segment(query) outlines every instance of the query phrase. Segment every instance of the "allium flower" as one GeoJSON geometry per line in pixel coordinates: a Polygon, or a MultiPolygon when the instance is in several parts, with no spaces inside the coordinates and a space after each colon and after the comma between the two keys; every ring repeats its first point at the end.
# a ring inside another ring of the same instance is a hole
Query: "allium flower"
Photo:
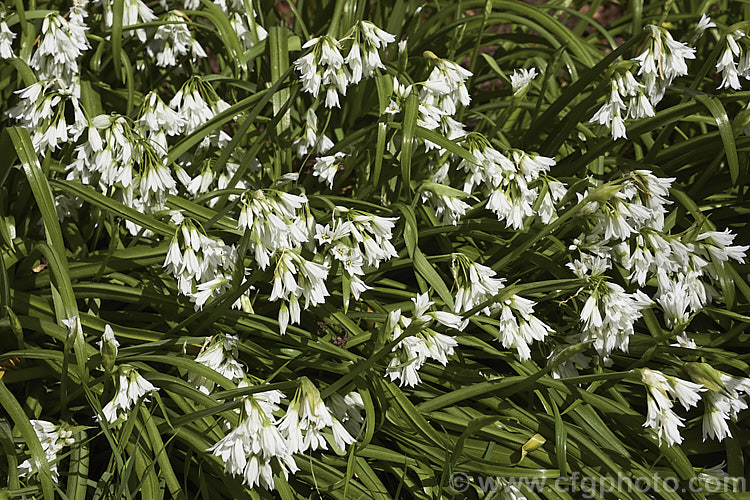
{"type": "Polygon", "coordinates": [[[279,314],[280,333],[284,334],[290,319],[292,324],[299,323],[299,298],[304,297],[305,301],[304,309],[326,302],[324,298],[329,295],[325,282],[330,267],[326,264],[320,264],[307,260],[292,250],[283,250],[274,269],[273,284],[270,299],[272,301],[282,299],[288,303],[281,306],[279,314]]]}
{"type": "Polygon", "coordinates": [[[353,34],[354,40],[345,61],[349,68],[351,75],[350,83],[355,84],[359,83],[363,77],[368,78],[372,77],[377,69],[381,69],[385,67],[380,60],[379,49],[395,41],[395,36],[386,32],[370,22],[366,21],[360,21],[355,27],[353,34]]]}
{"type": "Polygon", "coordinates": [[[198,75],[194,75],[184,83],[181,88],[170,101],[170,106],[175,109],[184,125],[182,132],[188,134],[210,120],[217,114],[227,109],[229,105],[222,99],[218,95],[211,85],[198,75]]]}
{"type": "Polygon", "coordinates": [[[731,88],[735,90],[741,90],[741,85],[739,79],[740,76],[746,77],[750,76],[750,67],[747,50],[743,51],[738,41],[745,37],[745,33],[737,29],[735,32],[727,34],[725,40],[726,45],[716,64],[716,71],[722,74],[722,81],[717,89],[731,88]],[[734,59],[739,59],[739,68],[738,61],[734,59]]]}
{"type": "MultiPolygon", "coordinates": [[[[138,121],[145,132],[155,135],[162,133],[170,136],[174,136],[180,134],[185,124],[183,117],[167,105],[160,97],[156,91],[152,91],[145,96],[138,121]]],[[[167,150],[166,141],[162,146],[165,154],[167,150]]]]}
{"type": "Polygon", "coordinates": [[[344,152],[339,152],[331,156],[326,156],[317,158],[315,163],[313,166],[313,175],[319,177],[320,181],[324,182],[329,184],[329,188],[333,188],[334,177],[339,170],[342,161],[346,156],[344,152]]]}
{"type": "Polygon", "coordinates": [[[686,410],[696,405],[701,398],[699,393],[706,390],[702,385],[680,379],[676,377],[667,376],[658,371],[645,368],[640,370],[641,379],[648,388],[648,414],[645,426],[651,427],[657,430],[659,441],[664,439],[668,446],[682,443],[682,437],[678,428],[684,426],[683,420],[672,411],[673,401],[669,398],[669,394],[678,399],[686,410]]]}
{"type": "Polygon", "coordinates": [[[735,377],[719,371],[706,363],[691,362],[685,365],[686,370],[694,381],[701,383],[708,390],[703,393],[704,413],[702,427],[704,441],[710,437],[720,441],[732,435],[728,425],[729,420],[736,421],[740,412],[748,408],[748,403],[747,399],[750,394],[750,378],[735,377]]]}
{"type": "Polygon", "coordinates": [[[317,116],[314,109],[310,108],[305,115],[305,122],[303,134],[294,142],[293,146],[296,150],[297,157],[302,158],[310,152],[320,153],[324,153],[334,146],[333,142],[324,134],[318,133],[318,123],[317,116]]]}
{"type": "Polygon", "coordinates": [[[598,279],[593,279],[594,284],[580,312],[582,327],[580,341],[593,341],[593,346],[601,356],[608,356],[615,348],[627,352],[630,338],[634,333],[633,323],[641,317],[641,311],[652,302],[650,298],[639,290],[631,294],[626,293],[620,285],[598,279]]]}
{"type": "Polygon", "coordinates": [[[590,121],[604,125],[611,129],[613,139],[625,138],[627,136],[624,122],[624,118],[640,118],[654,116],[653,106],[644,92],[646,88],[643,84],[637,82],[630,71],[624,71],[613,76],[610,81],[610,98],[594,115],[590,121]]]}
{"type": "Polygon", "coordinates": [[[78,71],[78,57],[90,47],[85,32],[88,28],[83,22],[83,18],[78,16],[71,16],[70,20],[57,13],[50,13],[45,16],[42,25],[40,41],[37,49],[30,58],[29,65],[36,70],[41,80],[57,78],[63,81],[66,87],[77,87],[78,71]]]}
{"type": "Polygon", "coordinates": [[[12,41],[16,38],[16,34],[9,28],[6,22],[3,19],[0,23],[0,58],[5,59],[9,59],[14,57],[12,46],[12,41]]]}
{"type": "MultiPolygon", "coordinates": [[[[244,483],[250,488],[261,486],[269,490],[276,489],[273,477],[274,469],[280,470],[286,479],[289,472],[295,473],[298,469],[292,455],[294,451],[280,431],[280,425],[272,414],[280,408],[276,404],[283,395],[274,390],[274,394],[260,393],[245,397],[244,402],[244,420],[223,438],[207,450],[222,460],[226,472],[235,476],[242,475],[244,483]]],[[[244,381],[239,386],[248,386],[244,381]]]]}
{"type": "Polygon", "coordinates": [[[57,77],[44,82],[37,82],[23,89],[14,92],[20,97],[18,103],[7,111],[7,116],[15,120],[31,134],[33,144],[36,151],[44,157],[49,150],[54,151],[63,144],[76,141],[81,136],[88,122],[81,106],[78,95],[80,88],[76,85],[70,85],[57,77]]]}
{"type": "Polygon", "coordinates": [[[467,193],[473,193],[477,186],[487,199],[486,207],[497,215],[498,220],[505,221],[507,227],[522,229],[526,218],[534,215],[534,206],[540,194],[540,184],[553,182],[557,183],[547,192],[551,197],[544,211],[550,221],[554,215],[554,205],[564,194],[562,183],[546,178],[546,174],[556,163],[554,159],[517,150],[509,151],[510,158],[492,147],[488,140],[479,134],[473,133],[468,136],[466,142],[467,148],[474,156],[474,162],[464,158],[457,167],[466,172],[463,189],[467,193]]]}
{"type": "Polygon", "coordinates": [[[187,27],[185,15],[179,11],[170,11],[166,16],[164,20],[167,24],[160,25],[157,29],[152,41],[147,45],[148,56],[155,57],[157,67],[168,67],[177,65],[177,59],[190,53],[193,61],[199,58],[206,57],[205,51],[187,27]]]}
{"type": "MultiPolygon", "coordinates": [[[[220,334],[207,339],[208,347],[202,350],[195,359],[196,362],[204,365],[230,380],[236,382],[240,381],[245,377],[245,373],[241,365],[237,360],[238,354],[237,344],[239,339],[235,336],[228,334],[220,334]]],[[[191,372],[188,376],[188,381],[199,389],[202,393],[209,394],[215,388],[215,382],[207,378],[191,372]]]]}
{"type": "Polygon", "coordinates": [[[120,416],[124,416],[141,397],[159,389],[154,386],[147,380],[141,376],[135,368],[129,367],[120,367],[119,371],[117,391],[113,399],[102,408],[102,413],[105,419],[110,423],[114,423],[120,416]]]}
{"type": "Polygon", "coordinates": [[[296,195],[276,190],[256,190],[245,192],[241,198],[241,209],[238,219],[238,229],[250,231],[250,248],[261,270],[267,268],[272,258],[284,250],[296,248],[309,239],[307,224],[304,213],[308,211],[307,206],[307,198],[303,195],[296,195]]]}
{"type": "Polygon", "coordinates": [[[245,13],[244,3],[242,4],[238,12],[232,12],[229,20],[232,27],[235,31],[242,44],[244,49],[248,50],[257,44],[255,43],[265,40],[268,36],[268,32],[260,25],[254,12],[251,16],[255,18],[255,31],[249,26],[248,17],[245,13]]]}
{"type": "MultiPolygon", "coordinates": [[[[30,422],[40,442],[50,469],[51,477],[56,483],[58,480],[58,453],[62,451],[63,447],[72,445],[75,441],[70,430],[64,425],[56,425],[48,421],[31,419],[30,422]]],[[[37,471],[36,466],[29,458],[18,465],[18,476],[25,477],[37,471]]]]}
{"type": "Polygon", "coordinates": [[[522,68],[516,69],[510,77],[513,94],[516,95],[520,94],[538,75],[537,69],[533,67],[529,69],[522,68]]]}
{"type": "Polygon", "coordinates": [[[634,59],[639,65],[638,76],[642,77],[645,84],[646,93],[653,107],[659,103],[663,97],[666,89],[676,77],[687,75],[687,65],[686,60],[695,59],[695,49],[673,39],[669,31],[662,27],[650,25],[646,27],[649,32],[649,39],[642,53],[634,59]]]}
{"type": "Polygon", "coordinates": [[[427,80],[423,82],[419,97],[423,106],[436,108],[438,115],[454,115],[459,104],[467,107],[471,100],[465,83],[473,74],[458,64],[451,61],[433,56],[435,65],[427,80]]]}
{"type": "Polygon", "coordinates": [[[340,107],[339,94],[346,95],[347,87],[350,80],[350,72],[344,64],[344,57],[340,54],[341,46],[337,40],[328,36],[311,39],[303,45],[302,49],[313,48],[309,53],[295,61],[295,66],[301,74],[303,89],[316,99],[322,87],[326,92],[325,106],[329,108],[334,107],[340,107]]]}
{"type": "MultiPolygon", "coordinates": [[[[150,8],[141,0],[124,0],[122,23],[123,27],[150,22],[156,20],[156,16],[150,8]]],[[[105,24],[108,28],[112,28],[114,17],[114,9],[113,0],[101,0],[104,7],[104,16],[105,24]]],[[[135,30],[122,31],[124,35],[129,36],[129,32],[134,32],[138,39],[142,42],[146,42],[147,38],[147,33],[145,29],[140,28],[135,30]]]]}
{"type": "Polygon", "coordinates": [[[411,300],[414,304],[414,315],[410,317],[403,316],[400,309],[393,310],[389,314],[386,325],[386,329],[395,341],[408,329],[412,330],[413,334],[404,338],[393,348],[394,356],[391,361],[386,373],[392,381],[399,380],[401,385],[414,386],[421,382],[418,371],[428,359],[432,359],[444,365],[448,363],[447,357],[454,353],[454,349],[457,345],[455,338],[438,332],[429,327],[435,322],[447,327],[462,330],[468,322],[458,315],[444,311],[427,311],[434,303],[430,301],[427,294],[419,294],[411,300]]]}
{"type": "Polygon", "coordinates": [[[716,28],[716,23],[712,22],[710,16],[709,18],[706,14],[702,14],[700,19],[696,27],[696,33],[693,38],[698,38],[708,29],[712,28],[716,28]]]}
{"type": "Polygon", "coordinates": [[[285,414],[279,422],[279,430],[286,439],[286,444],[290,453],[303,453],[308,450],[328,449],[324,433],[332,440],[336,448],[342,451],[356,440],[347,431],[342,424],[332,413],[321,397],[318,390],[308,378],[302,377],[297,391],[285,414]]]}

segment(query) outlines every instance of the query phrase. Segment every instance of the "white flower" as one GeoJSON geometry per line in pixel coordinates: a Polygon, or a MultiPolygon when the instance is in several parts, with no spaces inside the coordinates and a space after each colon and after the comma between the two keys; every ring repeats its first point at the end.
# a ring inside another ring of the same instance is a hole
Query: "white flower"
{"type": "Polygon", "coordinates": [[[76,88],[72,93],[78,93],[78,57],[90,47],[85,32],[88,28],[83,22],[83,18],[78,16],[70,16],[70,20],[57,13],[49,13],[43,19],[39,44],[29,61],[29,65],[36,71],[41,80],[57,78],[63,81],[66,87],[76,88]]]}
{"type": "MultiPolygon", "coordinates": [[[[156,20],[156,16],[150,8],[141,0],[125,0],[122,17],[122,26],[125,27],[156,20]]],[[[104,8],[104,14],[105,26],[112,27],[114,16],[112,1],[103,2],[104,8]]],[[[146,42],[147,36],[146,30],[141,28],[134,30],[123,30],[123,35],[133,32],[141,42],[146,42]]]]}
{"type": "Polygon", "coordinates": [[[669,32],[664,28],[651,25],[646,27],[649,32],[648,41],[642,53],[634,59],[639,63],[638,75],[642,76],[645,86],[645,90],[652,105],[658,104],[663,97],[665,91],[676,77],[687,75],[688,70],[686,60],[695,59],[695,50],[684,43],[674,40],[669,32]]]}
{"type": "MultiPolygon", "coordinates": [[[[58,472],[57,467],[58,463],[58,453],[61,452],[64,446],[72,445],[75,441],[72,436],[72,432],[66,428],[65,424],[57,426],[50,421],[31,419],[30,422],[46,456],[46,459],[49,464],[50,471],[53,481],[58,482],[58,472]]],[[[24,477],[32,473],[37,472],[36,464],[32,465],[32,461],[28,459],[18,465],[18,476],[24,477]]]]}
{"type": "Polygon", "coordinates": [[[287,450],[291,453],[303,453],[308,450],[327,449],[327,445],[323,432],[329,430],[329,434],[338,450],[345,450],[348,445],[356,441],[346,430],[325,404],[315,386],[305,376],[300,379],[300,385],[286,413],[279,422],[279,430],[286,439],[287,450]]]}
{"type": "Polygon", "coordinates": [[[679,417],[671,410],[673,403],[668,395],[676,397],[686,410],[696,405],[701,398],[699,393],[706,390],[702,385],[674,377],[667,376],[658,371],[645,368],[640,370],[641,379],[649,389],[648,400],[648,413],[647,420],[644,426],[648,426],[657,430],[660,442],[663,437],[668,445],[677,444],[683,442],[678,428],[684,426],[683,419],[679,417]]]}
{"type": "Polygon", "coordinates": [[[742,75],[738,70],[737,62],[734,58],[739,58],[742,53],[742,51],[737,41],[745,36],[744,32],[738,30],[734,32],[727,34],[725,40],[725,48],[721,55],[718,59],[716,65],[716,69],[722,76],[722,81],[717,89],[730,88],[740,91],[741,87],[739,76],[750,76],[748,72],[747,68],[743,67],[742,75]]]}
{"type": "Polygon", "coordinates": [[[274,468],[281,471],[285,478],[298,470],[292,456],[293,451],[283,436],[272,412],[278,410],[277,403],[283,395],[277,391],[269,391],[245,397],[244,402],[245,420],[220,440],[207,450],[224,462],[225,471],[235,476],[242,475],[245,483],[250,489],[258,485],[270,490],[275,489],[275,483],[273,478],[274,468]]]}
{"type": "Polygon", "coordinates": [[[320,153],[324,153],[334,146],[333,142],[324,134],[318,134],[318,123],[317,116],[313,108],[309,108],[306,113],[305,118],[305,123],[302,136],[295,141],[293,146],[296,150],[297,157],[302,158],[310,152],[320,153]]]}
{"type": "Polygon", "coordinates": [[[187,27],[185,15],[179,11],[169,11],[164,19],[165,23],[157,27],[155,35],[146,48],[149,56],[155,57],[157,67],[167,67],[177,65],[177,59],[191,52],[193,61],[200,57],[206,57],[206,53],[187,27]]]}
{"type": "Polygon", "coordinates": [[[12,41],[16,38],[16,34],[8,27],[7,23],[3,20],[4,21],[0,21],[0,58],[5,59],[9,59],[14,57],[12,46],[12,41]]]}
{"type": "Polygon", "coordinates": [[[656,429],[660,444],[663,439],[668,446],[682,443],[683,439],[678,428],[684,426],[683,419],[677,415],[667,406],[659,406],[657,402],[649,395],[647,404],[648,406],[648,415],[643,427],[650,427],[656,429]]]}
{"type": "MultiPolygon", "coordinates": [[[[455,115],[458,103],[467,107],[471,99],[465,84],[472,73],[454,62],[444,59],[434,58],[435,66],[426,81],[422,83],[422,88],[420,92],[420,110],[424,112],[431,108],[437,116],[444,115],[455,115]]],[[[439,123],[434,115],[435,124],[439,123]]],[[[431,129],[437,128],[428,126],[431,129]]]]}
{"type": "Polygon", "coordinates": [[[676,336],[677,342],[669,345],[676,347],[679,347],[691,349],[696,349],[697,346],[695,342],[692,338],[688,337],[687,333],[683,332],[683,334],[676,336]]]}
{"type": "Polygon", "coordinates": [[[530,359],[531,355],[530,345],[535,341],[543,341],[547,335],[552,329],[532,314],[536,302],[514,295],[502,302],[500,312],[498,338],[505,348],[515,348],[519,356],[523,360],[530,359]]]}
{"type": "Polygon", "coordinates": [[[538,75],[536,68],[532,68],[528,69],[522,68],[516,69],[510,77],[513,94],[517,95],[533,81],[538,75]]]}
{"type": "Polygon", "coordinates": [[[443,195],[434,195],[429,197],[429,199],[435,208],[435,212],[436,216],[441,218],[441,222],[444,224],[458,225],[457,224],[465,214],[467,210],[471,208],[471,205],[462,201],[460,197],[443,195]]]}
{"type": "Polygon", "coordinates": [[[703,34],[705,30],[712,28],[716,28],[716,23],[712,22],[710,17],[703,13],[697,25],[696,30],[696,38],[703,34]]]}
{"type": "Polygon", "coordinates": [[[724,438],[732,436],[728,423],[729,419],[736,421],[740,412],[748,408],[747,397],[750,393],[750,379],[734,377],[721,372],[704,363],[689,363],[691,376],[698,376],[701,381],[706,380],[707,392],[703,395],[704,409],[703,423],[702,428],[704,442],[709,436],[721,442],[724,438]]]}
{"type": "Polygon", "coordinates": [[[728,437],[732,436],[731,432],[728,426],[730,407],[729,399],[727,397],[715,392],[709,392],[704,399],[706,405],[702,422],[703,442],[709,437],[721,441],[728,437]]]}
{"type": "Polygon", "coordinates": [[[615,73],[610,80],[610,98],[594,115],[590,121],[610,127],[613,139],[626,138],[626,131],[623,118],[641,118],[654,115],[653,106],[644,93],[644,85],[636,81],[630,70],[623,73],[615,73]]]}
{"type": "MultiPolygon", "coordinates": [[[[239,339],[231,334],[223,334],[207,339],[208,347],[201,351],[195,359],[196,362],[204,365],[232,381],[236,382],[241,380],[245,377],[245,373],[241,365],[237,360],[238,352],[237,344],[239,339]]],[[[215,382],[205,377],[190,372],[188,376],[188,381],[199,389],[202,393],[209,394],[215,386],[215,382]]]]}
{"type": "MultiPolygon", "coordinates": [[[[303,44],[303,48],[313,48],[309,53],[301,57],[294,62],[295,66],[300,73],[303,89],[317,98],[322,87],[326,92],[325,107],[340,107],[339,94],[346,95],[348,85],[351,80],[350,70],[344,65],[345,61],[340,52],[341,46],[337,40],[329,36],[317,37],[303,44]]],[[[353,52],[351,61],[355,66],[359,67],[359,60],[353,52]]]]}
{"type": "Polygon", "coordinates": [[[580,341],[586,341],[593,340],[593,345],[600,355],[607,356],[615,349],[627,351],[630,337],[634,334],[633,323],[641,317],[641,311],[651,303],[651,299],[640,291],[628,295],[620,285],[603,281],[591,291],[580,314],[583,325],[580,341]]]}
{"type": "Polygon", "coordinates": [[[339,152],[331,156],[325,156],[317,158],[313,168],[313,175],[320,178],[320,181],[327,183],[332,190],[333,186],[334,178],[339,169],[341,162],[346,155],[342,152],[339,152]]]}
{"type": "Polygon", "coordinates": [[[135,403],[143,396],[158,389],[147,380],[141,376],[135,368],[129,367],[121,367],[118,377],[118,386],[116,395],[108,404],[103,407],[102,412],[104,416],[109,423],[114,423],[122,414],[126,414],[135,403]]]}

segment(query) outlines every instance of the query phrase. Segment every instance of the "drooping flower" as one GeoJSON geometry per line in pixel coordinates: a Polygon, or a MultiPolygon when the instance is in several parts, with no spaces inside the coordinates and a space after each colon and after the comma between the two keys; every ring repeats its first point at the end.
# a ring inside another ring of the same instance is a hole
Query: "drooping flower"
{"type": "MultiPolygon", "coordinates": [[[[50,471],[53,481],[57,482],[59,477],[58,470],[58,455],[62,450],[64,446],[70,446],[76,441],[72,436],[72,432],[65,424],[56,425],[48,421],[35,419],[31,419],[30,422],[46,456],[50,471]]],[[[27,459],[18,465],[18,476],[25,477],[37,471],[36,465],[31,459],[27,459]]]]}
{"type": "Polygon", "coordinates": [[[656,429],[660,443],[664,439],[668,446],[682,443],[682,437],[678,428],[684,426],[683,419],[672,410],[673,402],[669,396],[675,397],[683,406],[686,410],[696,405],[701,398],[699,393],[706,390],[702,385],[691,382],[675,377],[667,376],[656,370],[645,368],[640,370],[641,379],[649,390],[647,403],[648,409],[647,421],[643,425],[656,429]]]}
{"type": "MultiPolygon", "coordinates": [[[[229,334],[220,334],[207,339],[208,346],[203,349],[196,357],[195,361],[211,369],[230,380],[236,383],[245,377],[245,372],[241,364],[237,361],[238,353],[237,344],[239,340],[237,337],[229,334]]],[[[188,381],[199,389],[203,393],[208,394],[214,389],[215,385],[214,381],[206,377],[190,372],[188,377],[188,381]]]]}
{"type": "Polygon", "coordinates": [[[334,415],[322,399],[318,390],[308,378],[302,376],[298,389],[285,414],[279,422],[279,430],[285,438],[289,453],[303,453],[308,450],[328,449],[325,436],[331,439],[337,449],[342,451],[355,441],[342,424],[334,415]]]}
{"type": "MultiPolygon", "coordinates": [[[[279,471],[288,479],[288,472],[295,473],[298,468],[292,456],[294,452],[289,443],[282,434],[274,414],[279,408],[277,404],[283,395],[277,391],[267,391],[244,397],[244,420],[224,437],[207,450],[222,460],[226,472],[234,476],[242,476],[245,484],[250,488],[261,486],[269,490],[275,489],[274,472],[279,471]]],[[[244,380],[238,385],[245,388],[249,384],[244,380]]]]}
{"type": "Polygon", "coordinates": [[[127,415],[127,413],[141,397],[146,396],[151,392],[159,390],[142,376],[135,368],[127,366],[121,366],[119,369],[117,391],[113,399],[102,408],[102,413],[104,417],[109,423],[113,423],[117,421],[119,417],[127,415]]]}
{"type": "Polygon", "coordinates": [[[342,160],[347,156],[342,151],[330,156],[325,156],[317,158],[315,163],[313,166],[313,175],[319,178],[321,182],[328,183],[329,188],[333,189],[334,177],[340,168],[342,160]]]}

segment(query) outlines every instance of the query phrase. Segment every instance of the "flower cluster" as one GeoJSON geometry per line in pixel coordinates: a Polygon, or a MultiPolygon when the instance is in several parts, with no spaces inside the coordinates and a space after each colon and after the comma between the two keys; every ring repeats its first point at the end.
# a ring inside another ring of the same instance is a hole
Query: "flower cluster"
{"type": "Polygon", "coordinates": [[[348,84],[356,85],[364,78],[371,78],[377,69],[384,68],[378,51],[394,41],[395,37],[367,21],[359,21],[349,35],[341,40],[327,35],[309,40],[301,48],[312,50],[295,61],[295,66],[300,73],[303,89],[317,99],[321,89],[326,92],[325,107],[340,107],[339,95],[346,96],[348,84]],[[351,39],[351,44],[347,57],[342,56],[344,44],[351,39]]]}
{"type": "MultiPolygon", "coordinates": [[[[238,382],[244,379],[245,372],[241,365],[237,360],[238,354],[238,350],[237,346],[239,339],[235,336],[228,334],[221,334],[206,339],[206,344],[194,360],[221,375],[234,382],[238,382]]],[[[215,386],[215,382],[204,376],[191,372],[188,377],[190,383],[197,387],[200,391],[206,394],[210,394],[213,390],[215,386]]]]}
{"type": "MultiPolygon", "coordinates": [[[[127,27],[153,21],[158,18],[143,0],[124,0],[122,10],[122,26],[127,27]]],[[[114,0],[96,0],[96,3],[102,4],[104,11],[104,20],[107,28],[112,28],[114,21],[114,0]]],[[[139,28],[132,30],[124,30],[123,34],[127,36],[134,34],[140,42],[146,42],[147,38],[147,31],[143,28],[139,28]]]]}
{"type": "MultiPolygon", "coordinates": [[[[341,451],[356,440],[348,431],[343,423],[361,423],[362,398],[355,392],[343,397],[337,394],[332,399],[330,408],[323,400],[318,390],[309,379],[302,377],[299,382],[299,389],[284,411],[280,404],[285,395],[278,391],[259,392],[243,398],[243,420],[224,437],[208,449],[223,461],[226,472],[236,476],[242,476],[245,484],[252,488],[258,485],[270,490],[275,488],[274,473],[279,470],[285,478],[297,471],[298,467],[294,459],[295,454],[321,449],[328,450],[327,441],[341,451]],[[342,401],[352,404],[347,408],[342,408],[342,401]]],[[[245,380],[238,385],[246,388],[249,383],[245,380]]]]}
{"type": "Polygon", "coordinates": [[[641,379],[648,389],[647,405],[648,409],[647,421],[643,424],[656,430],[660,443],[663,439],[668,446],[682,443],[682,437],[678,428],[684,426],[683,419],[672,410],[673,402],[670,395],[678,399],[686,410],[697,405],[701,398],[700,392],[705,390],[702,385],[691,382],[675,377],[667,376],[656,370],[645,368],[640,370],[641,379]]]}
{"type": "Polygon", "coordinates": [[[395,248],[391,242],[395,219],[382,217],[356,210],[350,210],[344,207],[337,206],[331,224],[322,225],[316,223],[315,238],[318,246],[325,252],[326,260],[329,264],[336,262],[343,269],[351,294],[358,300],[361,294],[369,288],[362,279],[365,275],[365,270],[369,268],[378,268],[381,262],[386,261],[398,255],[395,248]]]}
{"type": "MultiPolygon", "coordinates": [[[[80,55],[90,47],[86,35],[87,26],[84,21],[86,14],[85,7],[88,0],[77,0],[71,8],[68,19],[55,12],[45,15],[40,36],[39,45],[31,57],[29,64],[37,73],[40,80],[45,80],[58,78],[66,88],[77,88],[79,71],[78,62],[80,55]]],[[[77,94],[76,90],[70,91],[77,94]]]]}
{"type": "MultiPolygon", "coordinates": [[[[546,224],[556,217],[555,207],[567,191],[562,183],[546,175],[550,168],[556,164],[554,159],[517,150],[510,150],[510,158],[493,147],[486,138],[478,134],[470,134],[466,139],[467,148],[473,155],[473,160],[462,159],[457,168],[465,172],[463,191],[469,195],[478,187],[483,197],[487,200],[486,207],[494,213],[500,221],[504,221],[507,227],[515,229],[523,229],[526,218],[536,215],[534,208],[539,197],[543,196],[538,212],[541,221],[546,224]]],[[[439,180],[433,175],[434,180],[439,180]]]]}
{"type": "Polygon", "coordinates": [[[445,311],[428,311],[433,304],[426,293],[417,295],[412,301],[414,305],[414,313],[411,317],[403,316],[401,309],[395,309],[389,313],[385,331],[394,341],[399,340],[392,350],[396,355],[392,358],[386,373],[392,381],[399,380],[401,385],[414,386],[422,382],[418,372],[428,359],[432,359],[446,366],[448,361],[447,357],[453,354],[454,348],[458,345],[455,338],[438,332],[430,328],[435,321],[450,328],[461,330],[465,329],[466,323],[459,315],[445,311]]]}
{"type": "Polygon", "coordinates": [[[16,34],[9,28],[7,23],[4,18],[4,14],[0,14],[0,58],[5,59],[10,59],[14,57],[13,46],[12,48],[13,41],[16,37],[16,34]]]}
{"type": "Polygon", "coordinates": [[[35,150],[44,156],[50,151],[56,151],[62,144],[72,141],[76,141],[83,133],[88,121],[79,100],[78,87],[70,87],[60,79],[54,78],[44,82],[37,82],[23,89],[15,91],[19,98],[18,103],[7,111],[7,116],[17,121],[19,125],[30,132],[35,150]]]}
{"type": "Polygon", "coordinates": [[[676,41],[665,27],[647,26],[648,36],[644,49],[635,59],[639,64],[638,74],[642,79],[651,105],[656,106],[662,99],[666,90],[675,78],[688,74],[687,60],[695,59],[695,49],[682,42],[676,41]]]}
{"type": "MultiPolygon", "coordinates": [[[[178,226],[169,247],[163,266],[177,281],[177,288],[179,293],[188,297],[195,305],[196,310],[201,309],[210,298],[219,296],[229,288],[237,259],[235,246],[225,244],[222,240],[209,237],[191,220],[182,216],[178,211],[172,214],[172,221],[178,226]]],[[[239,308],[240,298],[233,305],[239,308]]]]}
{"type": "Polygon", "coordinates": [[[456,285],[455,312],[459,314],[465,313],[481,307],[480,312],[489,317],[498,317],[498,339],[505,348],[515,348],[520,358],[525,360],[531,357],[530,345],[535,341],[542,341],[553,330],[534,315],[535,301],[510,293],[504,294],[504,279],[495,277],[497,272],[486,266],[472,261],[463,254],[453,254],[452,269],[456,285]]]}
{"type": "Polygon", "coordinates": [[[646,95],[647,86],[638,82],[634,77],[631,71],[617,72],[610,80],[610,98],[594,115],[591,120],[611,129],[613,139],[627,137],[624,119],[629,117],[634,119],[654,116],[654,110],[650,100],[646,95]]]}
{"type": "Polygon", "coordinates": [[[274,490],[273,467],[278,468],[287,479],[289,472],[295,473],[298,469],[289,446],[279,430],[280,425],[274,415],[279,409],[278,403],[284,395],[277,391],[267,391],[246,397],[243,402],[244,420],[208,450],[221,459],[224,464],[226,473],[236,476],[242,476],[245,484],[252,488],[257,485],[274,490]]]}
{"type": "Polygon", "coordinates": [[[102,413],[105,419],[110,423],[115,423],[122,416],[126,416],[128,412],[141,398],[158,389],[142,376],[135,368],[127,366],[120,366],[118,376],[117,392],[111,401],[102,408],[102,413]]]}
{"type": "Polygon", "coordinates": [[[739,78],[750,79],[750,53],[740,40],[744,39],[746,35],[742,30],[738,30],[727,34],[725,38],[725,48],[718,60],[717,59],[716,68],[717,72],[721,74],[722,80],[718,89],[729,88],[737,90],[741,90],[741,84],[739,78]]]}
{"type": "MultiPolygon", "coordinates": [[[[582,216],[592,221],[591,229],[574,240],[570,249],[580,251],[580,258],[570,263],[569,268],[586,283],[576,295],[584,301],[580,310],[581,334],[572,337],[577,341],[590,341],[597,352],[606,361],[614,350],[628,351],[630,337],[634,336],[634,323],[642,315],[642,310],[655,304],[661,308],[666,326],[679,332],[689,321],[689,315],[698,311],[720,296],[714,287],[719,280],[719,273],[729,259],[743,262],[748,246],[733,245],[735,235],[728,231],[701,231],[698,227],[678,235],[665,232],[665,216],[670,186],[674,179],[658,178],[648,171],[636,170],[613,185],[598,187],[579,195],[582,216]],[[628,273],[627,280],[640,288],[630,293],[605,274],[617,264],[628,273]],[[656,285],[656,292],[645,293],[647,285],[656,285]]],[[[671,444],[681,442],[679,427],[683,426],[682,419],[673,412],[671,401],[665,396],[668,392],[678,397],[686,409],[698,403],[697,387],[706,387],[703,398],[706,409],[704,420],[704,436],[725,437],[728,431],[725,423],[730,417],[734,418],[745,402],[738,396],[744,385],[716,375],[714,387],[733,386],[738,390],[712,389],[705,378],[692,378],[699,386],[651,371],[643,371],[643,380],[651,388],[646,425],[657,429],[660,438],[671,444]],[[688,389],[693,391],[695,397],[686,396],[688,389]]],[[[683,334],[676,345],[686,348],[695,348],[695,342],[683,334]]]]}
{"type": "MultiPolygon", "coordinates": [[[[64,446],[70,446],[75,442],[72,431],[64,424],[56,425],[51,422],[43,420],[31,419],[30,423],[39,441],[46,456],[46,459],[49,464],[50,472],[53,480],[57,482],[59,477],[58,472],[58,454],[63,450],[64,446]]],[[[27,459],[18,465],[18,476],[25,477],[37,471],[37,465],[29,459],[27,459]]]]}
{"type": "Polygon", "coordinates": [[[747,399],[750,394],[750,378],[733,376],[718,370],[706,363],[691,362],[685,364],[685,369],[692,379],[706,388],[701,394],[704,406],[704,413],[702,423],[703,440],[711,438],[721,441],[727,437],[732,437],[728,422],[737,420],[739,412],[748,408],[748,403],[747,399]]]}
{"type": "MultiPolygon", "coordinates": [[[[104,193],[110,194],[116,192],[126,205],[150,213],[165,208],[167,195],[176,192],[176,183],[168,166],[167,158],[162,147],[141,134],[138,126],[126,117],[100,115],[93,118],[88,128],[87,140],[75,148],[77,159],[67,166],[68,179],[78,179],[85,184],[94,184],[104,193]]],[[[136,233],[139,229],[131,227],[136,233]]]]}
{"type": "MultiPolygon", "coordinates": [[[[695,59],[695,49],[682,42],[676,41],[666,28],[649,25],[647,29],[648,36],[641,53],[633,60],[637,66],[637,76],[643,81],[639,82],[633,74],[635,70],[630,63],[623,63],[622,67],[612,72],[609,81],[610,89],[609,98],[590,120],[606,126],[611,130],[613,140],[627,137],[624,120],[628,118],[635,119],[654,116],[654,107],[662,100],[666,90],[672,83],[675,78],[688,74],[687,60],[695,59]]],[[[704,26],[708,26],[710,19],[706,22],[704,26]]]]}

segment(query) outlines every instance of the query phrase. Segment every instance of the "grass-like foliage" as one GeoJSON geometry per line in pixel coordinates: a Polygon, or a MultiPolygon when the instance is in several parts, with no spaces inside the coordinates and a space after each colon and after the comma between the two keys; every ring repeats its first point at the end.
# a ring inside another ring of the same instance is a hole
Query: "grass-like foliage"
{"type": "Polygon", "coordinates": [[[723,0],[650,2],[451,0],[15,0],[0,7],[0,498],[373,498],[377,499],[506,498],[735,498],[747,475],[750,297],[746,267],[750,125],[750,26],[747,2],[723,0]]]}

